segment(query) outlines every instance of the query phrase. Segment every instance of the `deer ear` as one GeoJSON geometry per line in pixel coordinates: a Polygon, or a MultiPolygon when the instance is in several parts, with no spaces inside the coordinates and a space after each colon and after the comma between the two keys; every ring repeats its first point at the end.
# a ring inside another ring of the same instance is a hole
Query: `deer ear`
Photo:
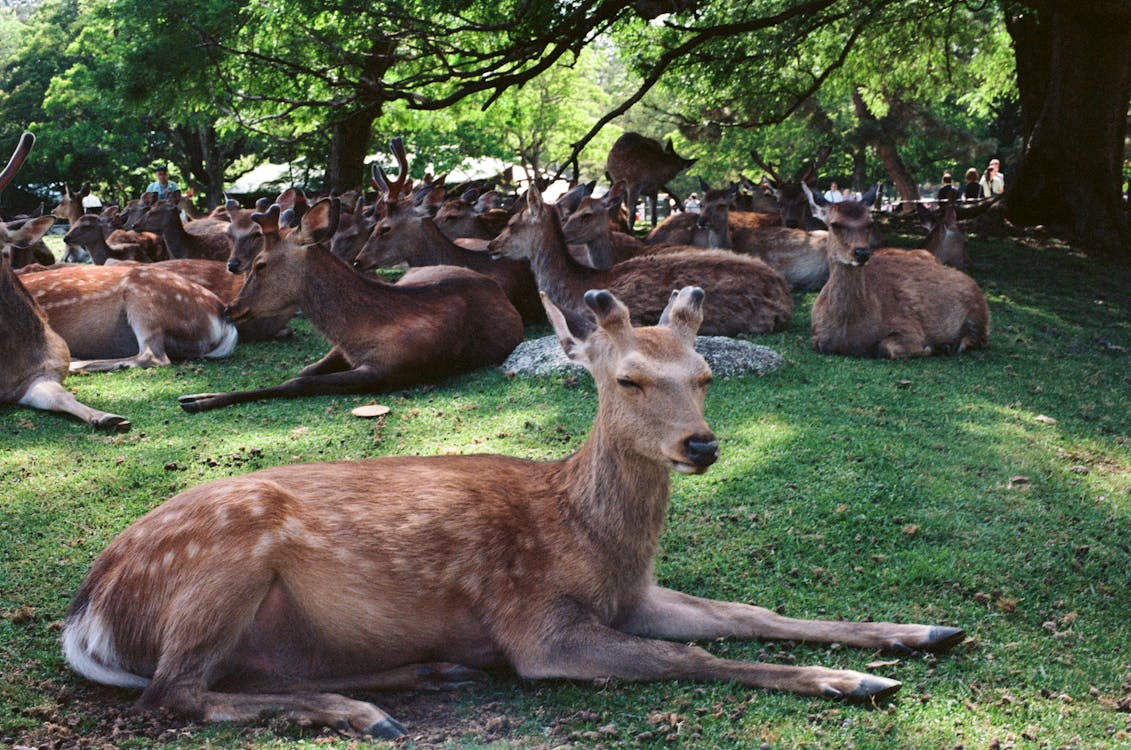
{"type": "Polygon", "coordinates": [[[528,210],[532,218],[540,216],[545,207],[542,196],[536,185],[531,184],[527,191],[527,204],[528,210]]]}
{"type": "Polygon", "coordinates": [[[591,289],[585,293],[584,298],[585,303],[595,315],[598,326],[611,336],[615,340],[623,341],[623,336],[627,334],[631,335],[631,322],[628,308],[609,291],[591,289]]]}
{"type": "Polygon", "coordinates": [[[875,203],[879,193],[879,183],[875,183],[867,192],[862,195],[860,202],[866,206],[871,207],[875,203]]]}
{"type": "Polygon", "coordinates": [[[604,202],[609,209],[619,206],[623,201],[626,190],[626,180],[619,180],[611,187],[609,191],[604,197],[604,202]]]}
{"type": "Polygon", "coordinates": [[[8,243],[19,246],[26,246],[35,242],[42,238],[54,224],[56,218],[52,216],[44,216],[25,221],[18,229],[13,230],[8,233],[8,243]]]}
{"type": "Polygon", "coordinates": [[[702,288],[693,286],[688,286],[678,290],[674,290],[667,305],[660,318],[659,325],[669,327],[683,340],[690,345],[694,344],[695,337],[703,319],[703,302],[706,294],[702,288]]]}
{"type": "Polygon", "coordinates": [[[588,368],[589,361],[584,344],[585,337],[574,332],[571,328],[563,311],[556,306],[544,292],[540,292],[540,297],[548,319],[567,357],[571,360],[588,368]]]}
{"type": "Polygon", "coordinates": [[[302,215],[299,225],[300,237],[302,244],[312,244],[325,241],[331,238],[336,230],[340,215],[340,201],[334,198],[319,201],[302,215]]]}
{"type": "Polygon", "coordinates": [[[823,197],[818,194],[814,194],[813,192],[805,182],[801,182],[800,185],[809,203],[813,216],[823,221],[825,220],[828,212],[826,202],[823,197]]]}
{"type": "Polygon", "coordinates": [[[264,212],[257,212],[252,214],[251,219],[261,226],[264,232],[277,234],[279,230],[280,208],[278,204],[273,204],[264,212]]]}

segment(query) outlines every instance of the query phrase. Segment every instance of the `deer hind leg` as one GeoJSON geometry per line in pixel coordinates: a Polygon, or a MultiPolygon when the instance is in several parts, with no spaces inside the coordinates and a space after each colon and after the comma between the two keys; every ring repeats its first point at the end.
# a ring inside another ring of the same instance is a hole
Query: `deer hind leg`
{"type": "Polygon", "coordinates": [[[40,379],[34,382],[20,398],[19,403],[39,409],[67,413],[80,419],[97,430],[128,432],[132,425],[126,418],[92,408],[78,401],[76,397],[59,383],[53,380],[40,379]]]}
{"type": "Polygon", "coordinates": [[[901,332],[888,335],[878,343],[876,351],[879,358],[896,359],[930,356],[935,352],[922,336],[901,332]]]}
{"type": "Polygon", "coordinates": [[[699,598],[654,585],[620,629],[636,635],[682,641],[724,638],[757,639],[782,639],[844,644],[863,648],[892,650],[904,652],[919,650],[936,652],[949,650],[966,636],[962,629],[942,626],[877,622],[861,622],[806,620],[785,617],[771,610],[747,604],[699,598]]]}
{"type": "Polygon", "coordinates": [[[560,622],[543,628],[543,634],[532,643],[522,643],[511,658],[521,676],[532,678],[596,679],[610,677],[635,681],[682,679],[701,681],[736,682],[751,687],[862,702],[878,701],[896,692],[901,686],[898,681],[849,670],[838,670],[815,666],[803,667],[720,659],[695,646],[640,637],[602,625],[591,618],[573,617],[570,625],[562,626],[560,622]]]}

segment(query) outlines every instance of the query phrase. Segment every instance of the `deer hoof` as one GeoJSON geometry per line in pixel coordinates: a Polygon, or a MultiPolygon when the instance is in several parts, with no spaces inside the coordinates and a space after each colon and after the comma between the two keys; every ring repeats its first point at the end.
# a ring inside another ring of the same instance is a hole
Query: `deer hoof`
{"type": "Polygon", "coordinates": [[[392,740],[398,739],[406,734],[407,730],[402,724],[391,717],[387,717],[376,722],[365,730],[363,733],[376,737],[392,740]]]}
{"type": "Polygon", "coordinates": [[[179,404],[183,410],[189,413],[198,413],[205,410],[201,403],[208,399],[213,394],[193,394],[181,396],[178,399],[179,404]]]}
{"type": "Polygon", "coordinates": [[[124,433],[129,432],[132,426],[131,422],[125,418],[117,415],[107,415],[96,420],[92,421],[92,427],[97,431],[103,431],[124,433]]]}
{"type": "Polygon", "coordinates": [[[966,635],[964,630],[960,628],[937,626],[931,628],[926,640],[921,646],[922,649],[932,652],[942,652],[947,651],[961,643],[965,638],[966,635]]]}
{"type": "Polygon", "coordinates": [[[872,703],[884,700],[890,697],[900,690],[902,686],[900,682],[883,677],[869,676],[861,681],[859,685],[843,698],[850,703],[872,703]]]}

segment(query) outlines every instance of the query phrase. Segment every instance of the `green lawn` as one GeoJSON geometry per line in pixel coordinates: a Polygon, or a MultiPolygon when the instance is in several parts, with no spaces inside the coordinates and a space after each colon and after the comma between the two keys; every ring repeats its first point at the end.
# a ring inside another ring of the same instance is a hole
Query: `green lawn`
{"type": "MultiPolygon", "coordinates": [[[[412,746],[631,747],[916,748],[1131,748],[1131,347],[1131,297],[1126,268],[1104,265],[1046,241],[980,239],[969,247],[993,314],[991,349],[948,358],[893,363],[819,356],[807,336],[812,295],[798,295],[795,320],[786,332],[757,339],[784,354],[789,366],[770,376],[715,380],[706,414],[722,445],[721,461],[702,477],[675,477],[672,510],[657,570],[662,583],[698,595],[755,602],[796,616],[929,622],[966,627],[970,639],[951,654],[908,658],[827,646],[726,642],[705,645],[717,655],[868,670],[901,680],[905,687],[888,705],[872,710],[724,685],[526,683],[507,675],[442,696],[374,696],[409,727],[412,746]]],[[[189,416],[175,404],[179,394],[265,385],[282,379],[322,354],[326,344],[302,321],[292,343],[243,345],[228,360],[184,363],[171,368],[73,377],[66,382],[85,403],[130,417],[135,429],[125,436],[97,436],[67,417],[0,406],[0,744],[148,747],[158,741],[178,747],[349,747],[350,739],[285,724],[205,727],[170,718],[151,724],[126,712],[132,693],[89,686],[66,669],[57,645],[59,621],[93,558],[130,522],[178,490],[209,480],[288,462],[401,454],[496,452],[535,458],[563,457],[584,440],[596,404],[591,380],[511,379],[489,370],[429,388],[377,397],[393,411],[377,421],[355,419],[348,411],[369,397],[329,397],[250,404],[189,416]]]]}

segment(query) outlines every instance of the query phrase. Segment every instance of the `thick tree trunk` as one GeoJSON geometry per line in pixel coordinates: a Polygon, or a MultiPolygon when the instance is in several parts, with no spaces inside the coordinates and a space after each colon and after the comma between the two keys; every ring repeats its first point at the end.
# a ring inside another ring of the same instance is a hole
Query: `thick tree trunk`
{"type": "Polygon", "coordinates": [[[185,161],[179,165],[189,186],[198,191],[204,190],[207,201],[207,208],[211,210],[223,202],[225,194],[225,176],[226,168],[233,159],[241,154],[246,141],[245,137],[239,137],[227,148],[221,146],[215,127],[210,124],[196,126],[190,125],[177,125],[175,130],[181,142],[185,161]]]}
{"type": "MultiPolygon", "coordinates": [[[[868,126],[862,138],[873,147],[884,166],[888,177],[895,183],[900,200],[915,202],[919,197],[917,184],[899,155],[898,151],[896,134],[890,132],[886,125],[870,111],[858,90],[853,90],[853,100],[856,113],[861,123],[868,126]]],[[[914,210],[914,203],[909,203],[904,205],[904,210],[914,210]]]]}
{"type": "Polygon", "coordinates": [[[331,127],[331,136],[330,149],[326,168],[324,190],[341,192],[364,186],[364,160],[369,151],[374,122],[380,114],[381,110],[380,106],[371,106],[360,110],[334,123],[331,127]]]}
{"type": "Polygon", "coordinates": [[[1128,106],[1131,99],[1131,3],[1121,0],[1075,3],[1062,0],[1027,3],[1028,9],[1007,17],[1008,28],[1015,41],[1024,123],[1031,123],[1022,159],[1012,185],[1007,185],[1007,215],[1013,223],[1067,226],[1076,241],[1087,248],[1131,261],[1131,237],[1121,199],[1128,106]],[[1047,84],[1042,92],[1038,76],[1043,67],[1048,72],[1047,84]],[[1041,56],[1048,57],[1046,69],[1041,56]]]}

